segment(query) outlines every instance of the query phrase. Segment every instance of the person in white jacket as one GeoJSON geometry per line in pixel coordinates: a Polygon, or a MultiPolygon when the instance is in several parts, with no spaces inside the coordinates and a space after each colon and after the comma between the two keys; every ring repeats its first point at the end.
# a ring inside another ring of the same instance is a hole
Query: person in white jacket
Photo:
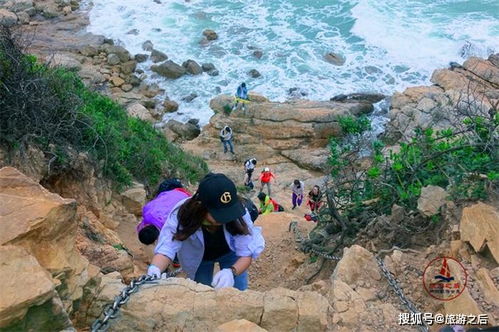
{"type": "Polygon", "coordinates": [[[228,126],[224,126],[224,127],[220,132],[220,139],[223,145],[224,151],[225,154],[229,149],[232,154],[234,154],[234,150],[232,141],[233,135],[232,129],[228,126]]]}
{"type": "Polygon", "coordinates": [[[266,245],[260,227],[254,226],[249,213],[238,198],[236,188],[233,182],[224,175],[209,173],[200,183],[197,191],[192,197],[179,202],[170,214],[166,223],[161,231],[152,262],[148,269],[148,274],[159,278],[177,254],[181,265],[189,278],[206,285],[210,285],[215,288],[234,287],[240,290],[245,290],[248,286],[248,275],[247,271],[253,260],[260,255],[266,245]],[[220,265],[220,271],[213,276],[215,262],[220,265]]]}
{"type": "Polygon", "coordinates": [[[294,209],[298,206],[301,206],[303,200],[304,188],[304,184],[303,182],[296,179],[295,179],[292,185],[292,209],[294,209]]]}

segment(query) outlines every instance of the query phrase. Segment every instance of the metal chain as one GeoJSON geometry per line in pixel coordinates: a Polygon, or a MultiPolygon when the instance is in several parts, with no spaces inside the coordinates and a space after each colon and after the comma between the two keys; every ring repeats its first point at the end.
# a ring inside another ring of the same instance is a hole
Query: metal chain
{"type": "MultiPolygon", "coordinates": [[[[387,280],[389,284],[402,303],[409,311],[415,315],[420,315],[420,311],[416,307],[405,295],[403,291],[396,280],[386,266],[383,261],[379,256],[374,256],[382,273],[387,280]]],[[[423,321],[418,327],[422,332],[428,332],[429,328],[427,324],[423,321]]]]}
{"type": "MultiPolygon", "coordinates": [[[[153,276],[143,275],[138,278],[132,280],[129,285],[125,287],[115,299],[113,303],[105,306],[101,314],[94,322],[91,326],[91,332],[96,332],[105,331],[109,328],[110,320],[116,318],[119,311],[122,305],[126,304],[129,300],[131,295],[132,294],[138,291],[140,286],[144,284],[150,283],[155,283],[158,279],[153,276]],[[104,316],[102,320],[98,318],[104,316]]],[[[178,270],[162,274],[167,276],[165,278],[174,277],[183,270],[180,268],[178,270]]]]}
{"type": "MultiPolygon", "coordinates": [[[[385,265],[382,259],[378,255],[375,258],[380,269],[382,273],[387,280],[389,284],[399,298],[403,305],[407,307],[410,312],[414,314],[420,314],[419,310],[415,306],[404,294],[403,291],[396,280],[388,269],[385,265]]],[[[296,243],[303,243],[305,239],[301,233],[298,228],[298,222],[292,221],[289,226],[289,231],[293,232],[295,239],[296,243]]],[[[309,248],[305,249],[303,247],[299,249],[305,252],[311,252],[327,259],[340,261],[341,257],[326,254],[317,250],[313,248],[309,248]]],[[[430,327],[424,322],[418,328],[423,332],[428,332],[430,327]]]]}

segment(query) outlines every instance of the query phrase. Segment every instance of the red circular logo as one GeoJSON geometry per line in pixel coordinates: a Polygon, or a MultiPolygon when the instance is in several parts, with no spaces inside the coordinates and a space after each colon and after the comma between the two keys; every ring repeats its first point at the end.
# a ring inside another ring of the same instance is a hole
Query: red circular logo
{"type": "Polygon", "coordinates": [[[463,265],[457,260],[451,257],[438,257],[431,261],[426,267],[423,273],[423,284],[425,289],[430,296],[438,300],[445,301],[453,300],[462,294],[467,284],[467,272],[463,265]]]}

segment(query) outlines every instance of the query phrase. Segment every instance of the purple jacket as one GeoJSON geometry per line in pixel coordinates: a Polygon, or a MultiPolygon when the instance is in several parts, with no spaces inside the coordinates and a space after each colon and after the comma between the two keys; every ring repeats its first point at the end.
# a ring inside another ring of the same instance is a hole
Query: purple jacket
{"type": "Polygon", "coordinates": [[[182,188],[176,188],[176,189],[160,193],[156,198],[146,204],[143,208],[143,219],[141,223],[137,226],[137,233],[143,228],[149,225],[154,225],[160,232],[164,224],[173,208],[181,201],[191,196],[189,192],[182,188]]]}

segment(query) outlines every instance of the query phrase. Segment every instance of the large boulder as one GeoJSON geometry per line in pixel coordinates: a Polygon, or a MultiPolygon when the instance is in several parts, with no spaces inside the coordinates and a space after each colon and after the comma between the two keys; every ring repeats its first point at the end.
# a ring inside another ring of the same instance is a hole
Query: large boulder
{"type": "Polygon", "coordinates": [[[119,58],[121,62],[126,62],[130,60],[132,58],[130,53],[124,47],[115,45],[107,44],[102,44],[99,49],[107,54],[116,54],[119,58]]]}
{"type": "Polygon", "coordinates": [[[422,187],[421,194],[417,202],[417,207],[420,212],[426,216],[429,217],[439,213],[440,208],[446,203],[446,199],[448,195],[444,189],[438,186],[428,185],[430,186],[422,187]]]}
{"type": "MultiPolygon", "coordinates": [[[[23,319],[25,324],[40,319],[45,321],[53,319],[53,324],[60,320],[58,316],[70,314],[74,309],[72,304],[77,304],[83,295],[83,288],[90,278],[87,272],[88,262],[78,253],[75,243],[78,223],[76,217],[76,202],[71,199],[66,199],[50,192],[12,167],[5,167],[0,170],[0,226],[0,245],[3,264],[13,264],[0,273],[13,273],[11,278],[4,274],[1,279],[12,286],[2,288],[2,319],[9,317],[17,319],[28,313],[23,319]],[[58,313],[53,317],[48,313],[58,301],[58,313]],[[50,297],[52,301],[45,307],[39,307],[31,309],[30,305],[38,306],[46,302],[50,297]],[[57,285],[57,294],[52,292],[57,285]],[[46,269],[44,274],[39,267],[46,269]],[[11,288],[15,285],[17,292],[11,288]],[[15,245],[18,249],[10,247],[15,245]]],[[[43,321],[37,329],[43,329],[43,321]]]]}
{"type": "Polygon", "coordinates": [[[168,59],[168,56],[164,53],[158,50],[154,49],[152,49],[150,57],[153,62],[156,63],[164,61],[168,59]]]}
{"type": "Polygon", "coordinates": [[[179,78],[184,75],[187,71],[185,68],[181,66],[170,60],[167,61],[158,65],[152,65],[151,68],[152,71],[160,75],[168,78],[175,79],[179,78]]]}
{"type": "Polygon", "coordinates": [[[214,30],[208,29],[207,29],[203,31],[203,36],[209,41],[218,39],[218,35],[217,34],[214,30]]]}
{"type": "MultiPolygon", "coordinates": [[[[279,289],[264,293],[251,290],[242,292],[232,288],[226,288],[216,291],[209,287],[187,279],[170,278],[165,280],[161,280],[155,285],[147,284],[142,286],[139,297],[132,295],[130,301],[122,308],[120,318],[111,324],[110,331],[148,331],[159,325],[164,330],[170,331],[181,330],[186,332],[193,331],[214,331],[222,324],[238,319],[244,319],[270,331],[325,331],[327,327],[330,313],[330,307],[325,298],[318,293],[310,292],[299,292],[283,289],[279,289]]],[[[99,296],[94,302],[91,312],[91,316],[100,312],[104,304],[111,302],[123,286],[119,281],[105,278],[103,282],[104,286],[99,296]]]]}
{"type": "Polygon", "coordinates": [[[496,262],[499,263],[499,211],[495,208],[489,205],[480,202],[469,207],[463,209],[460,225],[461,240],[469,242],[476,252],[482,252],[487,248],[488,248],[496,262]]]}
{"type": "Polygon", "coordinates": [[[203,68],[195,61],[190,59],[186,61],[181,65],[186,69],[186,70],[189,74],[196,75],[202,74],[203,72],[203,68]]]}
{"type": "Polygon", "coordinates": [[[131,213],[137,216],[142,216],[142,208],[145,204],[147,195],[143,184],[138,183],[134,182],[130,188],[121,193],[122,202],[126,209],[131,213]]]}
{"type": "Polygon", "coordinates": [[[145,121],[151,122],[155,121],[148,109],[141,104],[137,102],[131,104],[126,108],[127,112],[130,116],[138,118],[145,121]]]}
{"type": "Polygon", "coordinates": [[[10,27],[16,24],[18,19],[15,13],[9,11],[5,9],[1,9],[0,7],[0,26],[10,27]]]}
{"type": "Polygon", "coordinates": [[[181,137],[187,140],[191,140],[199,136],[200,132],[201,132],[199,126],[192,123],[186,122],[188,123],[182,123],[178,121],[174,120],[169,120],[166,126],[166,127],[181,137]]]}
{"type": "Polygon", "coordinates": [[[243,319],[236,319],[238,320],[233,320],[231,321],[218,326],[215,332],[231,332],[235,331],[242,332],[267,332],[267,330],[262,328],[256,324],[247,320],[243,319]]]}
{"type": "Polygon", "coordinates": [[[70,70],[79,70],[83,67],[82,66],[81,62],[73,56],[68,54],[55,54],[50,61],[50,65],[53,66],[58,66],[63,67],[70,70]]]}

